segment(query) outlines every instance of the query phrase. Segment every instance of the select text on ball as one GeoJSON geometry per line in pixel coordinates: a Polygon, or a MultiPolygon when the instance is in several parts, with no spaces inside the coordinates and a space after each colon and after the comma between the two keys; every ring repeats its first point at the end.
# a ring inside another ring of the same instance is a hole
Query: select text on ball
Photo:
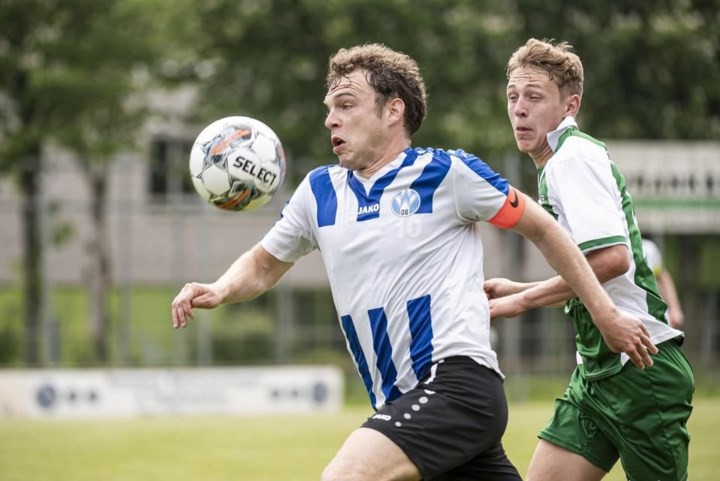
{"type": "Polygon", "coordinates": [[[234,160],[233,166],[246,172],[253,176],[265,184],[272,185],[278,175],[260,166],[256,174],[256,164],[252,160],[239,156],[234,160]]]}

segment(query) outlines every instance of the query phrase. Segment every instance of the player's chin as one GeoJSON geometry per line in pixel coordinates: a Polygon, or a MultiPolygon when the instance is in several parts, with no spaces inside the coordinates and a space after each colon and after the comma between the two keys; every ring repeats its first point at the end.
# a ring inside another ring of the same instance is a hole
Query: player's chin
{"type": "Polygon", "coordinates": [[[518,150],[523,153],[529,154],[533,149],[533,144],[529,141],[525,139],[520,139],[516,138],[516,145],[518,150]]]}
{"type": "Polygon", "coordinates": [[[353,161],[352,157],[347,154],[338,154],[337,156],[339,165],[350,170],[354,170],[357,167],[353,161]]]}

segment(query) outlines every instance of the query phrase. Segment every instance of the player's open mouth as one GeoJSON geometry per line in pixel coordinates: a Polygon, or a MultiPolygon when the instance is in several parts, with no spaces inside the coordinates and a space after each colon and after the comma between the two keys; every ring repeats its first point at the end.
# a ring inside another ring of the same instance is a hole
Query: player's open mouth
{"type": "Polygon", "coordinates": [[[343,146],[345,145],[345,141],[341,139],[338,137],[333,136],[331,139],[332,146],[333,148],[333,152],[337,155],[339,155],[340,151],[343,150],[343,146]]]}

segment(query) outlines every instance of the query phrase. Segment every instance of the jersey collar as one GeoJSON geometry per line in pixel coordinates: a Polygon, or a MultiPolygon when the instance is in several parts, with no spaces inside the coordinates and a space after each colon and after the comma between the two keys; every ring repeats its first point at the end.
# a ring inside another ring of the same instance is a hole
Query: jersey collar
{"type": "Polygon", "coordinates": [[[569,116],[564,118],[557,128],[557,129],[547,134],[547,140],[549,145],[554,152],[556,152],[560,138],[568,129],[573,128],[578,128],[574,117],[569,116]]]}

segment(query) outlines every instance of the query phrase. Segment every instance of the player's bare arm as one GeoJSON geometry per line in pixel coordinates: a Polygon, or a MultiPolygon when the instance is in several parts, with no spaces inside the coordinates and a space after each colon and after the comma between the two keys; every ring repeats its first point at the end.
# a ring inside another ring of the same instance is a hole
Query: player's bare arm
{"type": "MultiPolygon", "coordinates": [[[[578,296],[561,276],[556,276],[541,282],[521,283],[502,278],[486,280],[485,287],[489,299],[493,300],[501,297],[514,296],[501,304],[497,303],[492,314],[499,317],[512,317],[520,314],[525,311],[516,311],[521,306],[526,309],[551,306],[560,306],[570,299],[578,296]],[[509,306],[515,303],[514,314],[500,310],[502,306],[509,306]]],[[[625,244],[620,244],[592,251],[587,255],[587,259],[593,271],[601,284],[606,282],[625,273],[630,268],[629,251],[625,244]]]]}
{"type": "MultiPolygon", "coordinates": [[[[551,266],[565,279],[566,285],[571,285],[584,302],[586,297],[592,306],[587,306],[589,311],[593,313],[604,308],[616,309],[598,281],[584,256],[572,240],[562,229],[553,218],[533,202],[527,202],[527,208],[513,230],[522,235],[535,244],[551,266]]],[[[522,298],[530,290],[543,288],[544,283],[540,283],[522,291],[522,298]]],[[[568,291],[563,295],[572,295],[572,291],[568,291]]],[[[562,300],[559,296],[554,302],[562,300]]],[[[522,299],[523,303],[527,303],[527,299],[522,299]]],[[[527,308],[536,307],[527,304],[527,308]]]]}
{"type": "MultiPolygon", "coordinates": [[[[625,352],[638,368],[653,365],[649,353],[654,354],[658,351],[650,339],[649,332],[641,320],[622,313],[618,310],[602,287],[591,267],[579,249],[551,216],[534,203],[529,202],[523,215],[515,226],[514,231],[526,237],[536,245],[548,262],[562,277],[583,302],[609,347],[615,352],[625,352]]],[[[519,303],[518,308],[527,310],[525,296],[528,290],[517,295],[519,303]]],[[[560,294],[553,294],[557,296],[551,303],[561,301],[560,294]]],[[[505,297],[498,301],[509,304],[505,297]]]]}
{"type": "Polygon", "coordinates": [[[531,288],[538,284],[538,282],[527,283],[514,281],[506,278],[494,278],[485,281],[484,286],[485,293],[490,300],[517,294],[531,288]]]}
{"type": "Polygon", "coordinates": [[[188,318],[193,318],[193,308],[200,308],[211,309],[223,304],[244,301],[254,298],[272,288],[293,264],[281,261],[269,254],[259,243],[238,258],[218,280],[211,284],[189,283],[184,286],[172,302],[173,328],[186,327],[188,323],[188,318]]]}

